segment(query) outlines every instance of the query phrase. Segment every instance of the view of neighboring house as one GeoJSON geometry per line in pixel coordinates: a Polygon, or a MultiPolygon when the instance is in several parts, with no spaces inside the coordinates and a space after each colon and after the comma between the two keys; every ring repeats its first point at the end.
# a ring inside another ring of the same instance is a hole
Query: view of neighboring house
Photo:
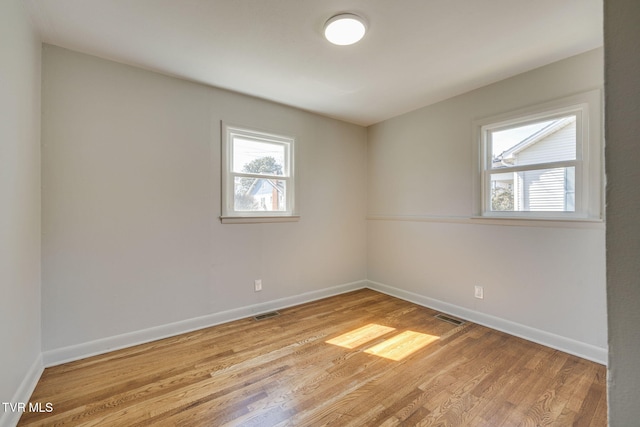
{"type": "Polygon", "coordinates": [[[240,178],[248,183],[241,186],[239,190],[236,194],[236,208],[251,211],[281,211],[285,205],[285,194],[283,181],[274,179],[240,178]]]}
{"type": "MultiPolygon", "coordinates": [[[[575,211],[575,166],[566,167],[535,168],[524,170],[493,174],[491,183],[492,187],[493,210],[532,211],[575,211]]],[[[525,166],[576,160],[576,117],[572,115],[551,121],[542,128],[529,135],[498,155],[493,157],[493,168],[525,166]]]]}

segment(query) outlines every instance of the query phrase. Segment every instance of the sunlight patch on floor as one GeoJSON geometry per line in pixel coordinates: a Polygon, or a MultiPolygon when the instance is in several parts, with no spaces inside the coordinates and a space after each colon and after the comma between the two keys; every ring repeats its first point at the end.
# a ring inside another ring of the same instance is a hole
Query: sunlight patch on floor
{"type": "MultiPolygon", "coordinates": [[[[400,333],[392,337],[372,346],[363,352],[396,361],[399,361],[422,348],[439,339],[439,336],[431,335],[408,330],[400,333]]],[[[354,349],[396,330],[395,328],[376,324],[368,324],[326,341],[326,343],[350,349],[354,349]]]]}
{"type": "Polygon", "coordinates": [[[369,342],[383,335],[395,330],[395,328],[374,324],[370,324],[351,331],[327,341],[325,343],[336,345],[350,349],[353,349],[369,342]]]}
{"type": "Polygon", "coordinates": [[[440,337],[412,331],[405,331],[366,350],[365,353],[371,354],[396,361],[400,361],[411,354],[431,343],[439,339],[440,337]]]}

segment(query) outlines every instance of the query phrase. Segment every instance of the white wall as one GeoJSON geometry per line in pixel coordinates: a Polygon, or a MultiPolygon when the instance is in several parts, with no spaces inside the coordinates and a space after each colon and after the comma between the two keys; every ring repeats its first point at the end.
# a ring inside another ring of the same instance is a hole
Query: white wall
{"type": "Polygon", "coordinates": [[[366,129],[280,105],[192,83],[47,45],[43,49],[43,348],[53,361],[175,332],[183,326],[197,326],[211,319],[139,335],[135,332],[255,305],[297,302],[300,296],[318,297],[329,287],[344,285],[339,291],[363,285],[366,274],[366,129]],[[299,184],[297,194],[300,222],[273,224],[220,224],[220,120],[295,136],[299,184]],[[255,294],[252,282],[261,277],[264,291],[255,294]]]}
{"type": "MultiPolygon", "coordinates": [[[[0,355],[0,402],[13,402],[17,399],[26,399],[31,392],[34,380],[41,373],[40,350],[41,331],[40,320],[40,78],[40,38],[34,33],[21,0],[3,0],[0,4],[0,355]]],[[[16,414],[4,413],[3,406],[0,410],[0,425],[12,423],[16,414]]]]}
{"type": "Polygon", "coordinates": [[[606,150],[607,180],[607,282],[609,345],[608,395],[609,409],[609,425],[613,427],[639,425],[640,407],[637,400],[640,395],[640,371],[638,364],[640,349],[640,334],[638,330],[640,318],[640,167],[640,53],[637,46],[640,39],[640,3],[636,0],[604,1],[605,35],[605,69],[607,146],[606,150]]]}
{"type": "Polygon", "coordinates": [[[473,214],[472,157],[473,121],[601,87],[603,83],[603,50],[598,49],[532,71],[372,126],[368,132],[368,277],[379,289],[414,299],[480,322],[605,363],[607,343],[605,278],[605,232],[603,224],[569,224],[551,227],[543,222],[531,222],[524,226],[508,226],[501,223],[469,219],[473,214]],[[486,299],[478,300],[473,297],[474,285],[484,285],[486,299]],[[502,273],[495,267],[499,264],[504,265],[502,273]]]}

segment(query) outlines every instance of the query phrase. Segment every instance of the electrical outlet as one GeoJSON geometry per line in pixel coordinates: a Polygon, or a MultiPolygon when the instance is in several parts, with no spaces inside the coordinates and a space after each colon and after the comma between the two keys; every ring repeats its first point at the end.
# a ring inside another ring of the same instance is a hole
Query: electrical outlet
{"type": "Polygon", "coordinates": [[[475,294],[474,292],[475,298],[482,299],[484,298],[484,290],[483,286],[480,286],[476,285],[475,288],[475,294]]]}
{"type": "Polygon", "coordinates": [[[262,283],[261,279],[256,279],[254,282],[254,288],[255,292],[258,292],[262,290],[262,283]]]}

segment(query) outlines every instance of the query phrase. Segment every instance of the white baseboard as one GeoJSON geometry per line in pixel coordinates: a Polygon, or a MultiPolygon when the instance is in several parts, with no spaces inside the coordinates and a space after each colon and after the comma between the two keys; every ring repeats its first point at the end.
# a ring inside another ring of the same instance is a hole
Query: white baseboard
{"type": "MultiPolygon", "coordinates": [[[[25,403],[29,402],[31,396],[43,372],[44,368],[42,357],[43,356],[39,355],[38,356],[28,371],[10,402],[14,404],[20,402],[25,403]]],[[[16,426],[23,412],[14,411],[14,412],[1,410],[0,415],[0,426],[5,427],[11,427],[16,426]]]]}
{"type": "Polygon", "coordinates": [[[294,296],[288,297],[230,310],[145,329],[52,350],[44,351],[42,357],[45,367],[49,367],[120,349],[153,341],[232,321],[252,316],[261,313],[281,309],[367,287],[367,281],[363,280],[309,292],[294,296]]]}
{"type": "Polygon", "coordinates": [[[608,352],[606,348],[602,348],[524,325],[476,311],[468,309],[380,283],[372,281],[367,281],[368,288],[451,315],[534,342],[589,360],[602,364],[606,366],[608,359],[608,352]]]}

